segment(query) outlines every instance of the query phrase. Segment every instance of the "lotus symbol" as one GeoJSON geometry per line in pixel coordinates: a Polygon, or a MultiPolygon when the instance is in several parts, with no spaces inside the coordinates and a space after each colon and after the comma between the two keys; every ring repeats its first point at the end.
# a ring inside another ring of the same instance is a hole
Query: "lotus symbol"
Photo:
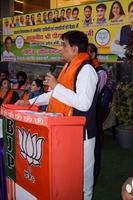
{"type": "Polygon", "coordinates": [[[24,171],[24,176],[33,182],[35,181],[35,179],[31,174],[31,166],[33,165],[37,166],[41,164],[40,163],[42,152],[42,143],[44,140],[45,139],[41,137],[37,138],[37,134],[31,134],[30,131],[26,132],[25,129],[21,128],[18,128],[19,144],[21,150],[20,151],[20,155],[21,153],[22,157],[28,161],[28,171],[24,171]]]}

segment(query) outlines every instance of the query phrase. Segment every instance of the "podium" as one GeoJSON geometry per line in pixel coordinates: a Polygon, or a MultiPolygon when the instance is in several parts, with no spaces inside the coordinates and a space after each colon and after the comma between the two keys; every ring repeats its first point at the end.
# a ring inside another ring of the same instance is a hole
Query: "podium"
{"type": "Polygon", "coordinates": [[[83,126],[85,122],[85,118],[83,117],[50,116],[51,114],[40,113],[31,111],[21,110],[14,110],[7,107],[1,108],[1,113],[3,117],[4,153],[5,163],[5,167],[7,183],[8,199],[17,200],[83,200],[83,126]]]}

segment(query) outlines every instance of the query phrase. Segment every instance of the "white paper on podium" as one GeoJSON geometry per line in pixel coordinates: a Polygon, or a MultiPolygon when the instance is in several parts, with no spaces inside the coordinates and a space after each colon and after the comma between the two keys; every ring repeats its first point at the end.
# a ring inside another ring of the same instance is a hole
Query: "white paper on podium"
{"type": "Polygon", "coordinates": [[[25,190],[23,189],[25,188],[23,188],[17,184],[15,184],[16,186],[16,200],[36,200],[38,199],[31,194],[25,190]]]}

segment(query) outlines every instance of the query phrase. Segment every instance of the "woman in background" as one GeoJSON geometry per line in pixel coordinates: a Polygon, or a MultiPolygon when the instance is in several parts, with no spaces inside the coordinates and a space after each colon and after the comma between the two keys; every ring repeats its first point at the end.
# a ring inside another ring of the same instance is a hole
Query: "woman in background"
{"type": "Polygon", "coordinates": [[[11,87],[10,80],[7,78],[6,78],[1,81],[0,94],[0,105],[4,104],[2,103],[7,104],[12,104],[16,103],[19,99],[19,97],[18,93],[12,90],[11,87]]]}
{"type": "MultiPolygon", "coordinates": [[[[25,93],[22,99],[24,100],[28,100],[34,98],[34,97],[38,98],[38,96],[44,93],[44,90],[43,81],[39,79],[35,79],[35,81],[34,79],[31,85],[30,90],[29,92],[25,92],[25,93]]],[[[40,110],[44,110],[42,111],[46,110],[46,106],[42,106],[41,105],[40,110]]]]}
{"type": "Polygon", "coordinates": [[[124,11],[120,2],[116,1],[112,4],[109,17],[109,20],[111,20],[111,22],[116,22],[120,21],[124,19],[125,15],[124,11]]]}

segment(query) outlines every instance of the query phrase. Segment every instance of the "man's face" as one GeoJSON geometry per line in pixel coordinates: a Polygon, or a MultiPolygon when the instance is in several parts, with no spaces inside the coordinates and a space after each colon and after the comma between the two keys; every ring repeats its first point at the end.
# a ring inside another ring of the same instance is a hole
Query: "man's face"
{"type": "Polygon", "coordinates": [[[20,75],[18,78],[18,82],[20,85],[24,85],[26,81],[23,76],[20,75]]]}
{"type": "Polygon", "coordinates": [[[75,56],[75,52],[74,47],[71,47],[68,40],[66,39],[64,39],[63,44],[63,46],[61,50],[61,60],[67,62],[71,62],[71,61],[75,56]]]}
{"type": "Polygon", "coordinates": [[[7,74],[3,72],[0,74],[0,80],[2,80],[6,78],[8,78],[7,74]]]}
{"type": "Polygon", "coordinates": [[[8,39],[5,44],[5,47],[7,51],[10,51],[12,43],[10,39],[8,39]]]}
{"type": "Polygon", "coordinates": [[[39,13],[37,16],[38,21],[41,21],[41,15],[39,13]]]}
{"type": "Polygon", "coordinates": [[[132,5],[129,11],[129,20],[132,25],[133,25],[133,7],[132,5]]]}
{"type": "Polygon", "coordinates": [[[102,19],[105,17],[106,10],[102,8],[98,8],[97,11],[97,19],[101,20],[102,19]]]}
{"type": "Polygon", "coordinates": [[[86,8],[84,12],[85,18],[90,18],[92,13],[92,11],[88,8],[86,8]]]}
{"type": "Polygon", "coordinates": [[[73,18],[76,19],[78,18],[78,11],[76,9],[72,14],[73,18]]]}
{"type": "Polygon", "coordinates": [[[11,17],[11,22],[14,23],[14,17],[11,17]]]}
{"type": "Polygon", "coordinates": [[[55,11],[54,15],[55,19],[56,17],[57,19],[59,14],[58,11],[55,11]]]}
{"type": "Polygon", "coordinates": [[[43,19],[46,19],[47,18],[47,14],[45,13],[43,13],[43,19]]]}
{"type": "Polygon", "coordinates": [[[24,17],[22,16],[20,16],[20,21],[23,25],[24,21],[24,17]]]}
{"type": "Polygon", "coordinates": [[[53,19],[53,13],[51,12],[50,14],[49,12],[48,19],[51,19],[49,20],[53,19]]]}
{"type": "Polygon", "coordinates": [[[26,16],[26,22],[29,23],[29,16],[26,16]]]}
{"type": "Polygon", "coordinates": [[[64,17],[65,13],[65,11],[63,9],[61,12],[61,16],[64,17]]]}
{"type": "Polygon", "coordinates": [[[31,20],[34,21],[34,14],[31,15],[31,20]]]}
{"type": "Polygon", "coordinates": [[[19,17],[16,17],[16,23],[19,23],[19,17]]]}
{"type": "Polygon", "coordinates": [[[67,18],[70,18],[71,16],[71,10],[67,10],[66,15],[67,18]]]}

